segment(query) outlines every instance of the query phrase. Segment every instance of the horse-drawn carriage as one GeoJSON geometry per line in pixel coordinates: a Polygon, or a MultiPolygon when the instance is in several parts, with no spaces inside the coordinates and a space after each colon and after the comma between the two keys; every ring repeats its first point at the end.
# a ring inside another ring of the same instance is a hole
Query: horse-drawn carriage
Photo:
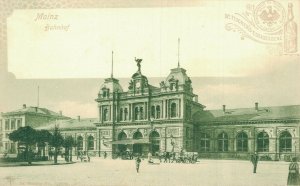
{"type": "Polygon", "coordinates": [[[196,152],[165,152],[158,155],[160,159],[164,159],[164,162],[179,163],[196,163],[198,160],[198,153],[196,152]]]}
{"type": "Polygon", "coordinates": [[[196,152],[183,152],[179,153],[176,153],[175,156],[176,163],[196,163],[198,160],[198,153],[196,152]]]}

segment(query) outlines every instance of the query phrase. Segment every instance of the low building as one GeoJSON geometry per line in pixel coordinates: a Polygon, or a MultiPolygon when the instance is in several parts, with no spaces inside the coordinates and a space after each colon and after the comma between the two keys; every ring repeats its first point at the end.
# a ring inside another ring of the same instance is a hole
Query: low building
{"type": "Polygon", "coordinates": [[[34,129],[41,130],[47,130],[51,132],[54,131],[55,126],[57,126],[58,127],[61,134],[64,138],[68,136],[72,136],[76,143],[72,154],[75,155],[75,154],[88,152],[89,154],[90,155],[95,156],[100,153],[99,152],[99,148],[101,140],[100,140],[94,123],[99,120],[96,118],[80,118],[80,116],[79,115],[77,119],[69,119],[49,122],[46,126],[41,126],[34,129]]]}
{"type": "Polygon", "coordinates": [[[217,110],[210,110],[199,113],[193,118],[196,123],[195,132],[195,149],[199,152],[201,157],[212,158],[231,158],[248,159],[250,154],[257,151],[262,159],[271,160],[287,160],[294,156],[299,155],[299,150],[300,146],[299,142],[300,120],[300,105],[289,106],[259,107],[258,103],[256,103],[252,108],[234,109],[226,109],[226,105],[223,105],[223,109],[217,110]]]}
{"type": "Polygon", "coordinates": [[[39,127],[47,124],[52,121],[68,119],[70,117],[63,116],[61,112],[59,113],[54,112],[49,110],[45,108],[35,107],[28,107],[24,104],[22,108],[14,111],[4,113],[0,113],[2,118],[0,124],[2,123],[0,132],[1,130],[0,140],[2,144],[1,153],[5,152],[10,153],[16,153],[17,149],[16,150],[17,144],[9,140],[9,133],[13,132],[13,131],[18,129],[18,128],[26,126],[30,126],[33,128],[39,127]]]}

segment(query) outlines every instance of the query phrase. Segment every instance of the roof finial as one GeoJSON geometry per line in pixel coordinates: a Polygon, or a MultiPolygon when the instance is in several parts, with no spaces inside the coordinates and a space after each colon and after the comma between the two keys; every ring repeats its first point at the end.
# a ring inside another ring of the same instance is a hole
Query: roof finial
{"type": "Polygon", "coordinates": [[[177,68],[180,68],[180,38],[178,38],[178,64],[177,68]]]}
{"type": "Polygon", "coordinates": [[[112,57],[111,70],[111,78],[113,78],[113,50],[112,52],[112,57]]]}
{"type": "Polygon", "coordinates": [[[39,86],[38,84],[37,91],[37,107],[39,107],[39,86]]]}

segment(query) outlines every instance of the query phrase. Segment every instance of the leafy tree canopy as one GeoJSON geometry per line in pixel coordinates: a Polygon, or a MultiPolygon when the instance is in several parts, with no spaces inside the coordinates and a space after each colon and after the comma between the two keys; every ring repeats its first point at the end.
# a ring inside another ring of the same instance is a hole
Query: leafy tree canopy
{"type": "Polygon", "coordinates": [[[49,142],[51,146],[55,147],[59,147],[63,145],[64,141],[64,140],[60,132],[58,127],[56,126],[54,129],[54,131],[52,135],[51,134],[51,138],[49,142]]]}
{"type": "Polygon", "coordinates": [[[35,130],[29,126],[24,126],[26,127],[21,127],[9,134],[9,138],[11,141],[24,143],[29,145],[30,144],[34,144],[36,141],[36,130],[35,130]]]}

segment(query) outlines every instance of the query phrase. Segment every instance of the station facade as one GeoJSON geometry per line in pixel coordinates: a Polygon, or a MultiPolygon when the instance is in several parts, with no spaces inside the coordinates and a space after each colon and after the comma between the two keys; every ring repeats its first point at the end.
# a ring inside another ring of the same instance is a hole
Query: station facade
{"type": "Polygon", "coordinates": [[[292,156],[300,156],[300,105],[263,107],[256,103],[250,108],[227,109],[225,104],[218,110],[206,110],[204,105],[198,103],[198,96],[193,93],[192,82],[188,76],[185,69],[178,66],[170,71],[169,75],[157,86],[150,85],[146,76],[142,74],[141,65],[141,59],[136,59],[137,71],[132,75],[126,92],[120,84],[119,80],[113,77],[107,78],[101,86],[96,99],[99,114],[97,118],[81,118],[73,119],[40,108],[24,106],[23,109],[2,114],[1,125],[1,139],[2,149],[8,149],[11,143],[8,139],[8,132],[21,126],[26,126],[30,123],[34,128],[53,130],[54,126],[58,124],[63,136],[73,136],[77,145],[73,154],[84,151],[96,156],[102,156],[105,152],[109,157],[126,151],[142,154],[161,152],[179,152],[183,150],[190,152],[197,152],[201,158],[225,159],[248,159],[250,155],[256,151],[263,160],[289,160],[292,156]]]}
{"type": "Polygon", "coordinates": [[[112,77],[106,79],[101,87],[97,98],[99,113],[99,121],[95,123],[99,136],[102,141],[100,145],[100,152],[105,152],[109,154],[114,153],[120,153],[129,150],[134,153],[145,154],[149,152],[154,153],[160,151],[179,151],[183,149],[191,152],[194,148],[194,125],[192,121],[192,114],[203,110],[204,106],[197,102],[197,96],[193,92],[192,83],[190,79],[187,75],[185,69],[179,67],[172,69],[170,73],[165,80],[161,82],[159,88],[149,84],[147,77],[142,74],[141,67],[139,59],[137,59],[138,70],[132,76],[126,93],[118,82],[118,80],[112,77]]]}

